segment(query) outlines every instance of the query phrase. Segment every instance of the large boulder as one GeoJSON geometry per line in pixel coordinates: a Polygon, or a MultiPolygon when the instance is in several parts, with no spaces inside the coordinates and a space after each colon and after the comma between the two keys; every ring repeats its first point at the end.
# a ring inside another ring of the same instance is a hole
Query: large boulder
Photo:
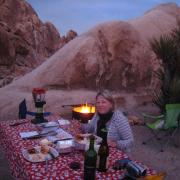
{"type": "Polygon", "coordinates": [[[138,106],[140,101],[143,105],[146,98],[142,97],[147,94],[147,90],[156,87],[155,80],[153,76],[153,70],[156,70],[159,66],[159,64],[149,45],[148,41],[154,37],[159,37],[163,34],[168,34],[171,30],[175,28],[180,17],[180,10],[178,6],[174,4],[167,4],[158,7],[146,13],[144,16],[132,21],[127,22],[117,21],[113,21],[100,24],[80,36],[77,37],[64,46],[37,68],[20,79],[13,82],[0,90],[0,106],[1,112],[0,119],[4,119],[15,118],[17,113],[18,103],[21,99],[26,98],[30,102],[29,107],[33,107],[31,93],[33,87],[43,87],[48,89],[47,98],[48,105],[47,103],[48,110],[55,112],[63,112],[61,105],[68,103],[81,103],[84,101],[92,101],[97,90],[104,88],[112,90],[116,96],[116,100],[127,108],[133,108],[138,106]],[[124,96],[124,91],[127,94],[124,96]]]}
{"type": "Polygon", "coordinates": [[[31,70],[47,59],[49,57],[59,48],[60,39],[60,35],[54,25],[49,22],[43,23],[38,17],[36,13],[30,5],[26,1],[22,0],[7,0],[5,1],[0,1],[0,71],[0,79],[4,80],[0,84],[2,86],[7,83],[5,79],[12,77],[12,79],[15,77],[20,76],[31,70]]]}

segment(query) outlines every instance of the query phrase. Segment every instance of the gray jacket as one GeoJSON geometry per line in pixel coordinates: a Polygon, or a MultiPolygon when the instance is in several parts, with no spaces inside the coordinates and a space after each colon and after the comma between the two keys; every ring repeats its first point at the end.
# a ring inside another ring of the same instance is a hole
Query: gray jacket
{"type": "MultiPolygon", "coordinates": [[[[117,148],[124,151],[129,152],[134,140],[131,128],[127,119],[123,114],[123,113],[119,111],[115,111],[113,114],[112,118],[107,122],[106,127],[108,130],[108,138],[109,138],[117,142],[117,148]]],[[[97,123],[99,119],[99,117],[97,113],[96,112],[89,124],[84,124],[82,128],[85,133],[91,133],[96,134],[97,127],[97,123]]]]}

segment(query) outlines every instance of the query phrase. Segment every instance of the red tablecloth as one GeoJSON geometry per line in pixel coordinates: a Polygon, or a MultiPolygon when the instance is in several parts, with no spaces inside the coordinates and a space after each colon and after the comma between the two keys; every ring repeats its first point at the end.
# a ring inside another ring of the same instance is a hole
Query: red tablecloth
{"type": "MultiPolygon", "coordinates": [[[[45,162],[36,163],[32,163],[25,160],[22,154],[21,150],[31,145],[35,145],[39,144],[40,139],[32,140],[23,140],[20,136],[20,132],[26,131],[37,130],[36,125],[30,123],[30,122],[13,127],[8,125],[11,123],[16,121],[12,121],[0,122],[0,142],[10,166],[11,171],[13,176],[18,179],[23,179],[27,180],[30,179],[37,180],[44,179],[42,180],[51,179],[57,179],[55,180],[64,179],[72,179],[76,180],[83,179],[83,160],[84,162],[83,152],[77,151],[72,152],[74,153],[66,154],[61,154],[55,159],[48,161],[48,168],[47,172],[45,168],[46,167],[45,162]],[[81,166],[81,170],[74,170],[70,169],[69,165],[72,161],[76,161],[80,162],[81,166]]],[[[124,170],[113,170],[112,167],[113,163],[118,159],[126,158],[127,155],[120,151],[114,148],[110,148],[109,163],[109,170],[105,173],[96,172],[96,178],[99,179],[114,179],[112,180],[118,179],[124,174],[124,170]]],[[[73,135],[80,132],[80,124],[77,120],[72,120],[71,125],[67,126],[60,126],[69,132],[73,135]]],[[[155,174],[155,171],[147,167],[147,174],[155,174]]],[[[55,117],[51,117],[50,120],[55,120],[55,117]]]]}

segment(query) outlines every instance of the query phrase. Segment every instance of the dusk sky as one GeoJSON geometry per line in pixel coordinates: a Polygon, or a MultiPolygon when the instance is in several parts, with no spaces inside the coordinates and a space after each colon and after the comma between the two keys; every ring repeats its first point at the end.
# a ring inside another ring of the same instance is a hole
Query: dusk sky
{"type": "Polygon", "coordinates": [[[163,3],[174,2],[180,6],[180,0],[26,0],[30,3],[37,13],[40,19],[44,22],[48,21],[52,22],[59,31],[61,35],[67,33],[71,29],[75,30],[79,34],[83,33],[97,24],[103,22],[111,20],[120,20],[124,21],[136,18],[142,16],[145,12],[158,5],[163,3]]]}

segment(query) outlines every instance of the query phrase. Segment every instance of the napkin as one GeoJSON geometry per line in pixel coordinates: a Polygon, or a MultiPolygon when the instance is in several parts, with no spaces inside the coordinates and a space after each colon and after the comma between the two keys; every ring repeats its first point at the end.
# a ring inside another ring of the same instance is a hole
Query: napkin
{"type": "Polygon", "coordinates": [[[70,140],[68,139],[73,139],[73,136],[72,135],[61,128],[60,128],[56,130],[57,134],[58,135],[52,136],[48,136],[47,139],[52,142],[57,142],[59,140],[68,140],[66,139],[70,140]]]}
{"type": "Polygon", "coordinates": [[[70,124],[69,120],[67,120],[62,118],[58,120],[59,125],[66,125],[70,124]]]}
{"type": "Polygon", "coordinates": [[[42,123],[38,126],[45,128],[58,127],[59,125],[57,122],[53,121],[50,122],[42,123]]]}
{"type": "Polygon", "coordinates": [[[26,138],[32,137],[40,134],[36,131],[31,131],[27,132],[20,132],[21,139],[22,137],[23,139],[26,138]]]}

